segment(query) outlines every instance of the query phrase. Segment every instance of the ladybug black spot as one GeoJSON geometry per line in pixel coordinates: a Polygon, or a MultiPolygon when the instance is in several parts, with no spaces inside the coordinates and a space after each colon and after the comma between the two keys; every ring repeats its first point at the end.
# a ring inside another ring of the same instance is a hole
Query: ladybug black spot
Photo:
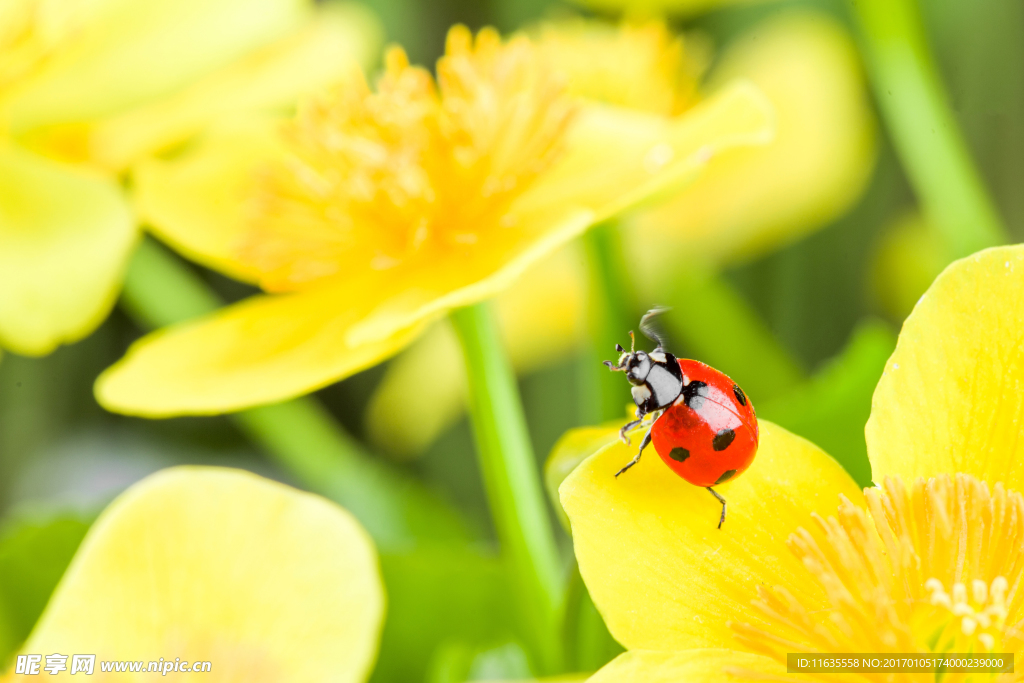
{"type": "Polygon", "coordinates": [[[734,394],[736,398],[742,406],[747,406],[747,399],[743,390],[739,386],[734,384],[733,389],[734,394]]]}
{"type": "Polygon", "coordinates": [[[732,443],[735,437],[735,430],[728,428],[719,431],[713,439],[712,444],[714,451],[723,451],[732,443]]]}
{"type": "Polygon", "coordinates": [[[725,482],[729,480],[735,476],[737,470],[733,469],[724,472],[718,479],[714,484],[717,485],[725,482]]]}
{"type": "Polygon", "coordinates": [[[669,456],[670,458],[679,462],[684,462],[690,455],[689,450],[681,447],[676,447],[671,450],[669,456]]]}
{"type": "Polygon", "coordinates": [[[696,411],[702,408],[709,393],[706,383],[698,380],[693,380],[687,386],[683,387],[682,392],[687,406],[696,411]]]}

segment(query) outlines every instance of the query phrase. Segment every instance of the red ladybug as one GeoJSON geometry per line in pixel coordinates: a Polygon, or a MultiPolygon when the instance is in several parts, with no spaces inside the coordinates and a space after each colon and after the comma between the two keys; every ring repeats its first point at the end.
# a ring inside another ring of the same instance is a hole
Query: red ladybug
{"type": "Polygon", "coordinates": [[[654,415],[653,423],[644,436],[636,457],[616,473],[616,477],[637,463],[646,447],[653,441],[656,452],[672,470],[691,484],[707,488],[722,505],[719,528],[725,520],[726,500],[711,487],[726,482],[745,471],[753,461],[758,447],[758,424],[753,406],[741,388],[723,373],[699,361],[677,358],[664,351],[661,336],[651,324],[652,318],[665,309],[653,309],[642,317],[640,330],[658,346],[649,353],[635,350],[635,343],[627,354],[619,344],[616,348],[621,354],[617,364],[604,361],[612,371],[625,371],[636,406],[636,419],[623,427],[619,435],[629,445],[627,431],[640,424],[646,415],[654,415]]]}

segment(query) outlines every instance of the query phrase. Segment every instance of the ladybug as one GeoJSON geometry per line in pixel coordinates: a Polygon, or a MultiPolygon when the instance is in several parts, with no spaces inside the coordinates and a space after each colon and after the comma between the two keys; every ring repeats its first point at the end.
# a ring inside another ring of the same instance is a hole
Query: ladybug
{"type": "Polygon", "coordinates": [[[635,340],[631,331],[631,348],[628,353],[617,343],[616,350],[621,354],[617,363],[603,361],[613,371],[625,372],[636,407],[636,419],[620,429],[620,436],[626,444],[631,444],[627,432],[652,414],[653,420],[642,441],[637,455],[615,474],[616,478],[637,463],[646,447],[653,442],[655,451],[672,470],[691,484],[704,487],[722,504],[718,529],[725,521],[726,500],[711,487],[730,480],[747,469],[755,457],[758,445],[758,425],[754,409],[744,391],[725,374],[699,361],[678,358],[665,351],[662,337],[651,320],[666,309],[655,308],[646,313],[640,321],[640,331],[658,345],[652,352],[635,351],[635,340]]]}

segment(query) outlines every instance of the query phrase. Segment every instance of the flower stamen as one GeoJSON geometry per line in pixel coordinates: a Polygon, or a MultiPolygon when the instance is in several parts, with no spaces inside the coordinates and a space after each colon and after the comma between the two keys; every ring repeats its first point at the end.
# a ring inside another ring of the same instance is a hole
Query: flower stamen
{"type": "Polygon", "coordinates": [[[815,528],[796,530],[787,543],[814,580],[818,590],[801,590],[798,598],[781,586],[772,590],[759,586],[754,604],[765,618],[760,624],[732,624],[739,641],[749,649],[785,662],[787,652],[905,653],[1018,651],[1024,644],[1020,630],[1006,625],[1021,610],[1022,596],[1019,587],[1024,567],[1024,497],[997,484],[993,489],[968,474],[916,480],[909,488],[899,479],[887,478],[880,488],[866,489],[867,510],[842,497],[836,516],[825,519],[814,515],[815,528]]]}
{"type": "Polygon", "coordinates": [[[310,282],[341,274],[342,263],[368,263],[375,270],[386,270],[410,261],[437,262],[442,253],[467,255],[485,243],[506,239],[501,233],[518,225],[511,205],[559,155],[574,106],[565,91],[565,81],[551,70],[528,39],[521,36],[503,42],[495,31],[486,29],[474,36],[459,25],[449,32],[446,55],[438,62],[436,82],[425,69],[411,66],[401,48],[391,48],[386,57],[384,74],[374,91],[359,74],[332,96],[307,103],[284,131],[290,158],[261,175],[251,201],[251,228],[240,246],[240,256],[261,274],[261,286],[270,291],[300,290],[310,282]]]}

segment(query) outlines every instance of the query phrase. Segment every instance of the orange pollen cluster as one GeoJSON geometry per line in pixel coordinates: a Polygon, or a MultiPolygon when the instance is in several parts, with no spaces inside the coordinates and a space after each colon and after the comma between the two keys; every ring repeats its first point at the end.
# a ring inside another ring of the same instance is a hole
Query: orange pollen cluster
{"type": "Polygon", "coordinates": [[[503,43],[495,31],[484,29],[474,38],[463,26],[449,32],[446,55],[439,61],[437,81],[424,69],[410,66],[404,52],[395,47],[387,53],[384,73],[374,92],[360,76],[328,98],[309,102],[285,129],[289,160],[266,170],[258,179],[251,205],[251,227],[241,248],[241,255],[262,274],[262,285],[269,290],[298,290],[310,282],[342,274],[345,263],[368,263],[372,269],[387,270],[415,259],[428,259],[439,250],[470,252],[498,231],[516,228],[516,217],[509,206],[558,156],[573,110],[563,82],[548,69],[529,40],[522,36],[503,43]]]}
{"type": "MultiPolygon", "coordinates": [[[[1024,497],[997,484],[993,489],[968,474],[916,480],[908,489],[900,479],[887,478],[881,488],[866,489],[867,511],[844,498],[835,517],[815,517],[816,529],[799,528],[787,543],[809,573],[808,586],[759,588],[755,605],[765,618],[760,622],[731,625],[744,647],[785,663],[787,652],[859,653],[1015,652],[1024,646],[1021,579],[1024,574],[1024,497]]],[[[861,674],[817,674],[820,680],[861,678],[861,674]]],[[[887,674],[886,680],[918,680],[921,674],[887,674]]],[[[948,674],[944,680],[956,680],[963,675],[948,674]]],[[[862,674],[867,680],[876,674],[862,674]]]]}

